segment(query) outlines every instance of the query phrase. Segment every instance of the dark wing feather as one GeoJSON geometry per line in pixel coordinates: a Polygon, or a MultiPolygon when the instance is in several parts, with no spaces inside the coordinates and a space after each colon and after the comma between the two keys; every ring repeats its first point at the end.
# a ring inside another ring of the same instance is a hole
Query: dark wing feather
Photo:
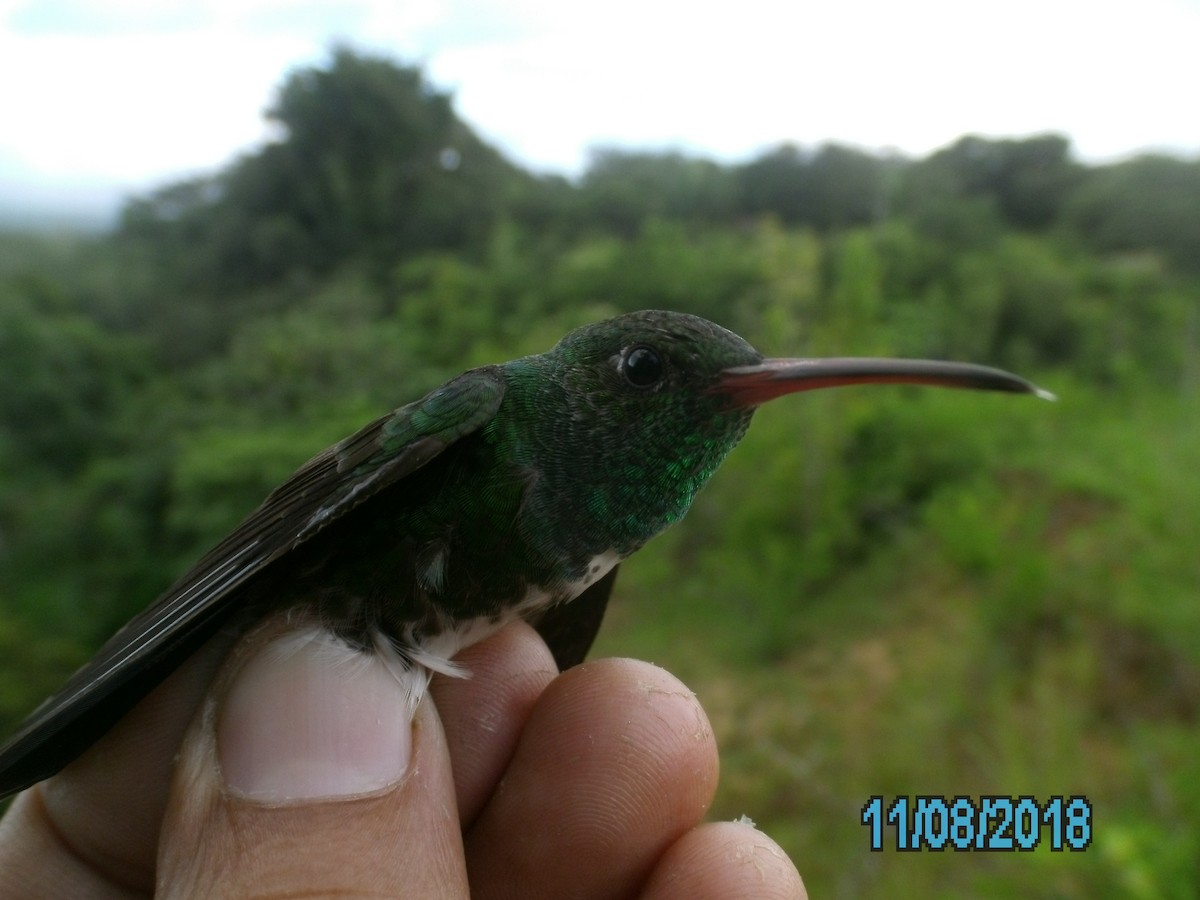
{"type": "Polygon", "coordinates": [[[467,372],[416,402],[386,415],[310,460],[277,489],[232,532],[148,608],[123,627],[59,691],[39,706],[0,751],[0,798],[53,774],[87,747],[223,624],[236,604],[237,588],[362,502],[425,466],[448,446],[483,427],[495,415],[504,393],[503,375],[496,366],[467,372]]]}
{"type": "Polygon", "coordinates": [[[595,639],[601,625],[615,580],[619,566],[614,566],[603,577],[570,602],[558,604],[546,610],[533,625],[548,646],[560,671],[564,671],[583,662],[595,639]]]}

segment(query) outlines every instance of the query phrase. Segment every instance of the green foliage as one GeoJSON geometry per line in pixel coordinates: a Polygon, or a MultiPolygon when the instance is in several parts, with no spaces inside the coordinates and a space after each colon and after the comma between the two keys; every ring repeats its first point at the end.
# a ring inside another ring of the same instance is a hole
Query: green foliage
{"type": "Polygon", "coordinates": [[[13,724],[122,621],[169,584],[294,467],[381,412],[411,400],[462,369],[545,349],[571,327],[628,309],[663,306],[703,314],[737,330],[770,355],[891,354],[969,359],[1035,374],[1064,398],[1055,406],[1012,397],[893,388],[822,392],[768,406],[686,520],[624,566],[601,649],[662,661],[700,693],[724,749],[718,816],[752,815],[795,855],[814,895],[1191,896],[1200,880],[1200,773],[1193,750],[1200,713],[1200,635],[1196,611],[1200,435],[1200,303],[1195,226],[1196,163],[1150,157],[1090,171],[1073,162],[1061,137],[963,141],[923,161],[890,160],[842,147],[776,149],[735,168],[674,154],[602,152],[579,184],[522,173],[473,135],[417,70],[340,49],[325,66],[292,73],[272,108],[278,139],[214,175],[166,187],[129,205],[117,233],[93,241],[0,235],[0,723],[13,724]],[[869,794],[1087,793],[1097,808],[1096,843],[1086,854],[869,854],[858,813],[869,794]]]}
{"type": "Polygon", "coordinates": [[[233,290],[327,273],[351,255],[384,262],[430,249],[472,250],[482,246],[508,201],[511,190],[527,178],[482,141],[454,115],[449,96],[432,89],[417,68],[398,67],[388,60],[335,48],[328,66],[298,70],[290,75],[268,113],[279,137],[217,175],[173,185],[128,205],[119,232],[127,242],[147,245],[167,258],[166,269],[185,290],[233,290]]]}
{"type": "Polygon", "coordinates": [[[863,152],[834,144],[827,144],[811,154],[788,143],[736,169],[740,187],[739,205],[742,212],[754,214],[772,213],[791,225],[808,225],[824,230],[871,222],[883,215],[885,210],[885,165],[881,160],[863,152]]]}
{"type": "Polygon", "coordinates": [[[1161,254],[1172,264],[1191,274],[1200,273],[1200,205],[1195,201],[1200,195],[1200,161],[1189,162],[1163,156],[1147,155],[1091,172],[1078,192],[1071,199],[1065,216],[1086,241],[1098,249],[1110,252],[1153,251],[1161,254]]]}
{"type": "Polygon", "coordinates": [[[647,217],[668,217],[695,223],[729,220],[734,208],[736,189],[732,173],[712,162],[688,157],[676,152],[662,154],[632,153],[611,149],[596,151],[580,187],[581,203],[599,224],[619,234],[634,236],[647,217]]]}
{"type": "Polygon", "coordinates": [[[120,403],[127,392],[135,389],[147,372],[141,344],[135,337],[111,334],[84,316],[68,311],[67,304],[48,275],[37,278],[17,278],[6,284],[0,281],[0,383],[14,388],[0,392],[0,459],[8,458],[13,465],[31,465],[69,475],[78,470],[80,461],[95,451],[112,447],[120,426],[120,403]]]}
{"type": "Polygon", "coordinates": [[[915,166],[905,178],[915,176],[913,183],[906,186],[906,201],[918,210],[926,200],[922,193],[931,189],[957,200],[986,200],[1009,225],[1023,230],[1042,229],[1055,223],[1061,208],[1081,179],[1082,169],[1070,160],[1068,140],[1058,135],[1043,135],[1021,140],[991,141],[970,135],[915,166]]]}
{"type": "Polygon", "coordinates": [[[718,817],[750,813],[795,852],[811,891],[840,889],[850,895],[1187,896],[1195,880],[1195,723],[1200,714],[1200,645],[1195,620],[1197,480],[1184,461],[1200,451],[1200,433],[1181,399],[1113,396],[1068,380],[1060,406],[1011,405],[1002,398],[933,394],[831,394],[826,410],[765,410],[678,534],[651,546],[622,573],[618,606],[600,651],[643,654],[681,675],[703,698],[724,751],[718,817]],[[1096,843],[1086,853],[997,856],[884,853],[864,868],[867,838],[857,812],[869,794],[1085,793],[1096,807],[1096,843]],[[804,478],[830,444],[830,435],[854,454],[818,480],[804,478]],[[841,533],[826,549],[842,559],[830,567],[810,528],[841,533]],[[808,414],[825,419],[825,431],[814,443],[808,414]]]}

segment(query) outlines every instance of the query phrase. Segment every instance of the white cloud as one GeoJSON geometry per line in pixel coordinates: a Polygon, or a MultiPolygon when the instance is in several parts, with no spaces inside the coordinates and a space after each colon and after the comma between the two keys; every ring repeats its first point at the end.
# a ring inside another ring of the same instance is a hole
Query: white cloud
{"type": "Polygon", "coordinates": [[[84,176],[142,183],[222,163],[264,136],[261,113],[289,68],[320,59],[337,37],[425,64],[434,82],[455,91],[461,114],[522,161],[544,167],[578,170],[590,144],[678,145],[729,159],[785,139],[808,144],[831,139],[922,154],[969,131],[995,135],[1062,130],[1090,157],[1111,156],[1149,145],[1196,149],[1194,47],[1200,44],[1200,8],[1187,0],[1012,0],[1004,4],[965,4],[958,0],[849,0],[819,4],[752,0],[712,7],[678,0],[609,0],[603,5],[541,0],[203,0],[38,0],[34,3],[0,0],[0,160],[15,158],[46,177],[70,179],[84,176]]]}
{"type": "Polygon", "coordinates": [[[1200,13],[1190,7],[1163,2],[1106,4],[1045,0],[1015,0],[1002,6],[931,0],[906,4],[863,2],[782,5],[772,0],[745,0],[734,8],[612,0],[598,19],[549,19],[528,39],[450,48],[432,62],[436,77],[458,84],[462,111],[529,158],[549,163],[580,158],[581,147],[596,139],[704,146],[721,155],[740,155],[784,138],[808,143],[835,138],[874,147],[892,145],[920,154],[968,132],[1019,134],[1045,130],[1071,131],[1087,154],[1102,157],[1148,144],[1197,145],[1189,116],[1164,114],[1164,104],[1187,102],[1194,81],[1190,49],[1200,37],[1200,13]]]}
{"type": "Polygon", "coordinates": [[[249,40],[213,30],[162,35],[121,35],[99,40],[78,36],[50,36],[25,39],[5,49],[0,67],[0,82],[31,85],[29,90],[6,90],[0,97],[0,119],[6,123],[0,146],[23,159],[30,169],[53,176],[105,176],[120,180],[140,180],[166,173],[216,165],[263,136],[260,112],[267,96],[264,90],[278,78],[284,65],[311,52],[303,42],[285,40],[249,40]]]}

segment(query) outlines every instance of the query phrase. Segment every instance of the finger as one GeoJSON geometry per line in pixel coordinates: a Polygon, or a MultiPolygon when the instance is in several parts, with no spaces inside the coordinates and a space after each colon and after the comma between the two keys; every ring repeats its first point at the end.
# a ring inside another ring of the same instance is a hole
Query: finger
{"type": "Polygon", "coordinates": [[[668,672],[646,663],[610,658],[571,669],[554,681],[539,698],[501,783],[466,838],[468,869],[477,897],[495,898],[540,896],[621,897],[635,893],[666,849],[703,818],[717,785],[717,754],[709,723],[694,695],[668,672]]]}
{"type": "Polygon", "coordinates": [[[415,717],[410,716],[406,687],[378,656],[353,652],[327,633],[315,632],[305,641],[266,633],[237,651],[185,738],[168,803],[159,858],[158,895],[164,897],[321,896],[391,896],[400,884],[411,896],[461,898],[468,897],[452,775],[445,739],[431,702],[420,702],[415,717]]]}
{"type": "Polygon", "coordinates": [[[525,724],[544,688],[559,675],[551,653],[534,629],[520,620],[457,655],[455,661],[471,674],[466,678],[435,677],[431,690],[447,739],[453,767],[460,818],[465,827],[473,822],[510,762],[525,724]]]}
{"type": "Polygon", "coordinates": [[[172,763],[181,739],[230,640],[216,638],[191,657],[71,765],[57,775],[19,795],[0,827],[0,887],[6,896],[64,897],[147,896],[153,891],[159,829],[167,795],[172,763]],[[36,859],[33,869],[22,862],[36,859]]]}
{"type": "Polygon", "coordinates": [[[807,894],[800,876],[791,860],[775,842],[749,824],[725,822],[706,824],[692,830],[676,841],[658,861],[640,896],[640,900],[780,900],[806,900],[807,894]]]}

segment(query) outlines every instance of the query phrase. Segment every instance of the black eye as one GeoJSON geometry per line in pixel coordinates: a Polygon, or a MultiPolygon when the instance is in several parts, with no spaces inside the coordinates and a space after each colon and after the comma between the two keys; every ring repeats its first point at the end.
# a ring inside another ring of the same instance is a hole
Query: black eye
{"type": "Polygon", "coordinates": [[[626,353],[621,364],[622,373],[629,383],[637,387],[648,387],[659,381],[663,377],[664,367],[661,357],[655,350],[644,346],[638,346],[626,353]]]}

